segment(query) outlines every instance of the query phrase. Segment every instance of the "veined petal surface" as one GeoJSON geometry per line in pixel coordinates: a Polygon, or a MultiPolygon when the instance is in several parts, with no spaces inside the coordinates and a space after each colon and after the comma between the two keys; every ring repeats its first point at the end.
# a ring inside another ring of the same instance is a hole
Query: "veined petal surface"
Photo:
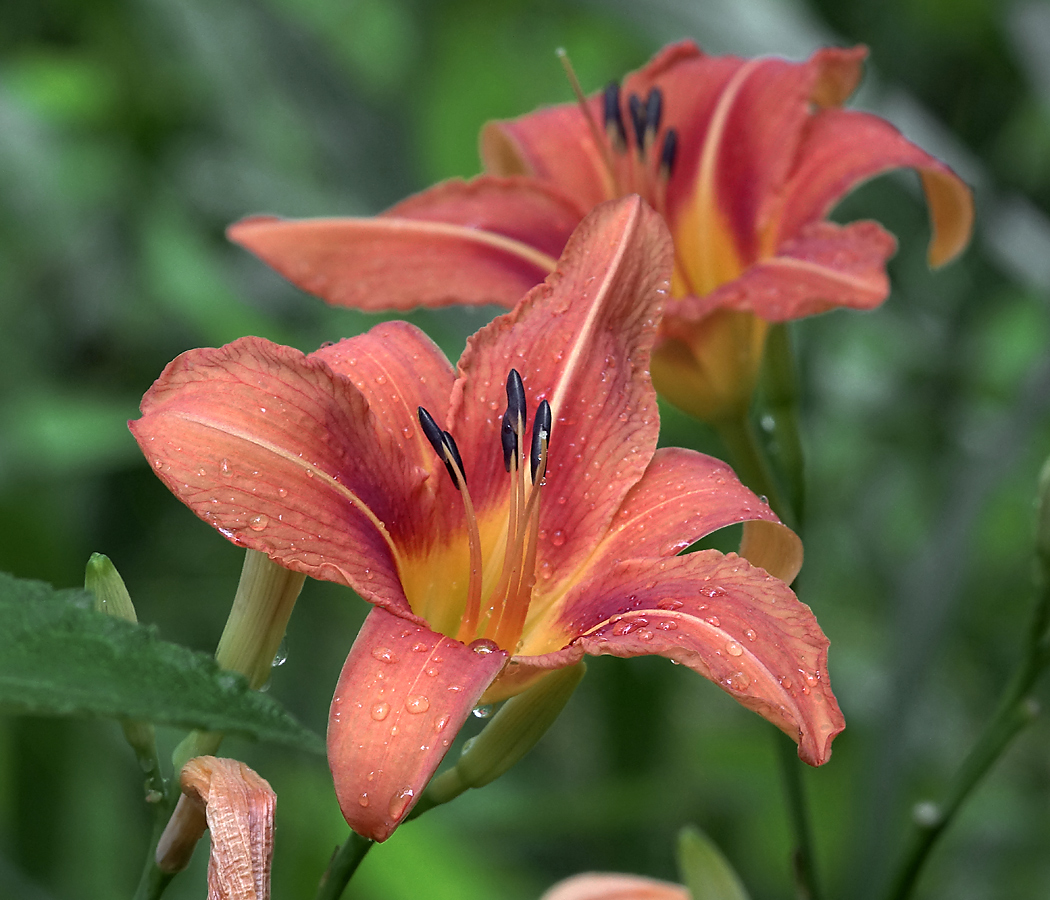
{"type": "Polygon", "coordinates": [[[949,261],[963,250],[972,232],[974,213],[972,192],[951,169],[910,142],[894,127],[881,118],[862,112],[829,108],[812,117],[798,155],[798,161],[784,191],[778,233],[781,239],[793,236],[807,223],[824,217],[839,199],[861,182],[898,167],[913,168],[919,172],[927,196],[933,230],[928,256],[931,265],[938,266],[949,261]]]}
{"type": "Polygon", "coordinates": [[[755,262],[737,277],[702,297],[686,297],[673,301],[667,312],[675,317],[669,326],[681,329],[690,321],[698,321],[720,309],[751,312],[765,321],[784,321],[820,313],[836,307],[872,309],[888,297],[890,287],[884,264],[896,251],[896,239],[875,222],[863,221],[844,226],[817,220],[804,226],[798,236],[785,242],[775,255],[755,262]]]}
{"type": "Polygon", "coordinates": [[[844,720],[828,684],[827,641],[809,607],[800,602],[787,585],[735,555],[706,550],[663,561],[629,560],[610,565],[573,589],[560,614],[566,631],[581,635],[564,650],[539,657],[519,657],[505,677],[526,684],[532,670],[538,671],[576,662],[583,654],[629,656],[659,654],[693,669],[778,727],[798,743],[800,758],[811,765],[821,765],[829,759],[831,740],[844,728],[844,720]]]}
{"type": "Polygon", "coordinates": [[[229,238],[255,254],[293,284],[332,303],[370,311],[405,310],[420,306],[513,304],[523,293],[543,279],[557,261],[529,245],[492,232],[455,224],[400,218],[353,218],[286,220],[262,215],[242,220],[228,229],[229,238]]]}
{"type": "Polygon", "coordinates": [[[159,478],[196,514],[239,545],[260,551],[288,569],[351,586],[368,600],[408,612],[398,573],[396,556],[422,539],[417,517],[427,473],[408,462],[399,443],[379,424],[360,391],[347,379],[333,372],[324,362],[258,338],[244,338],[222,348],[187,351],[170,364],[142,400],[142,417],[128,424],[159,478]]]}
{"type": "Polygon", "coordinates": [[[378,608],[369,613],[340,674],[330,712],[327,740],[329,761],[341,810],[351,827],[360,834],[377,841],[385,841],[412,808],[475,704],[506,662],[507,654],[484,640],[465,645],[378,608]]]}

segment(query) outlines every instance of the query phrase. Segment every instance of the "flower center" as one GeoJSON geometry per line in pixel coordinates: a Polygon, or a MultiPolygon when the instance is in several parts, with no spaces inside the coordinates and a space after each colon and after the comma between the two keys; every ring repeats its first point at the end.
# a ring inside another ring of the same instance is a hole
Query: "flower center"
{"type": "Polygon", "coordinates": [[[660,131],[663,114],[663,94],[659,87],[652,87],[644,100],[637,94],[631,93],[624,108],[619,84],[613,80],[604,90],[602,100],[603,117],[602,128],[598,125],[567,56],[562,52],[560,57],[582,113],[603,160],[610,198],[636,193],[642,196],[666,219],[666,202],[667,188],[677,156],[678,132],[673,127],[660,131]],[[659,153],[653,152],[659,145],[659,153]]]}
{"type": "Polygon", "coordinates": [[[419,407],[418,414],[423,432],[444,464],[463,501],[468,534],[470,566],[467,597],[463,615],[455,638],[466,643],[483,637],[514,653],[521,639],[535,581],[540,499],[543,486],[552,421],[551,408],[546,400],[541,401],[536,411],[530,444],[526,444],[526,401],[523,383],[517,370],[511,369],[507,382],[508,405],[502,421],[501,438],[505,467],[510,479],[507,534],[499,577],[487,595],[483,595],[483,554],[477,518],[467,485],[461,456],[452,434],[442,430],[424,408],[419,407]]]}

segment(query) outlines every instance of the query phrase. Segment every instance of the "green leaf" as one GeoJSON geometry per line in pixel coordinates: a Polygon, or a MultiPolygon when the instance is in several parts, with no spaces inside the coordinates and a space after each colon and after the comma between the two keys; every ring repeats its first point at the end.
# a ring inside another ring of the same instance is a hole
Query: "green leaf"
{"type": "Polygon", "coordinates": [[[93,611],[91,594],[81,589],[56,589],[45,583],[19,579],[0,572],[0,632],[5,638],[0,660],[0,707],[14,712],[49,715],[90,715],[143,720],[182,727],[238,732],[260,740],[280,743],[319,754],[325,753],[324,740],[291,717],[276,700],[250,689],[244,676],[220,669],[213,657],[157,638],[156,629],[93,611]]]}
{"type": "Polygon", "coordinates": [[[678,833],[678,864],[682,880],[690,892],[692,900],[749,900],[749,896],[738,876],[716,845],[700,830],[692,826],[687,826],[678,833]]]}

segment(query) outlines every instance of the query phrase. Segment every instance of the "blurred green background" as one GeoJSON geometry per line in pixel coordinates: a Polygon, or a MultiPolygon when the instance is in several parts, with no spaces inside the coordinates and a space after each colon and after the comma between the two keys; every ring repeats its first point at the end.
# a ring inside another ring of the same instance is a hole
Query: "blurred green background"
{"type": "MultiPolygon", "coordinates": [[[[979,231],[964,259],[933,275],[923,262],[929,227],[914,176],[888,176],[861,188],[839,206],[838,218],[877,217],[900,238],[890,301],[870,315],[838,312],[798,324],[811,507],[801,591],[831,639],[831,677],[849,724],[825,769],[807,773],[822,868],[831,897],[867,898],[881,883],[916,801],[936,798],[990,711],[1014,661],[1031,604],[1032,496],[1050,440],[1050,5],[990,0],[610,0],[606,2],[434,0],[9,0],[0,7],[0,570],[75,586],[91,551],[108,553],[126,579],[141,617],[169,639],[211,651],[220,632],[244,555],[172,499],[141,458],[124,424],[163,365],[184,349],[257,334],[305,349],[364,330],[376,320],[305,297],[223,238],[223,226],[247,213],[370,214],[440,178],[477,172],[476,134],[484,120],[571,98],[553,49],[564,45],[588,91],[640,65],[665,41],[691,35],[710,51],[802,57],[823,43],[867,43],[872,61],[855,105],[883,114],[976,187],[979,231]]],[[[366,860],[351,891],[359,898],[530,898],[574,871],[608,869],[674,878],[673,837],[682,823],[697,822],[720,844],[757,899],[790,897],[787,826],[768,726],[701,679],[662,660],[599,660],[545,741],[509,776],[405,827],[366,860]]],[[[33,900],[130,896],[148,839],[139,772],[114,722],[0,717],[0,896],[33,900]]],[[[920,890],[927,898],[1045,898],[1050,892],[1050,728],[1043,717],[1006,754],[934,857],[920,890]]],[[[346,836],[324,760],[231,739],[225,747],[265,776],[279,793],[274,897],[309,897],[332,849],[346,836]]],[[[342,588],[309,582],[293,618],[271,692],[322,733],[333,684],[366,606],[342,588]]],[[[455,359],[466,336],[495,312],[450,310],[412,315],[455,359]]],[[[663,442],[717,449],[710,436],[668,412],[663,442]]],[[[204,848],[168,896],[203,897],[204,848]]]]}

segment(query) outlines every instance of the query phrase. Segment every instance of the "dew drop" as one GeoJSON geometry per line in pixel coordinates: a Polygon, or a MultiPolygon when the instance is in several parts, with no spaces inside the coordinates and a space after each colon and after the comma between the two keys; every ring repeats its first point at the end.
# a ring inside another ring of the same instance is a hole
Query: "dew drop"
{"type": "Polygon", "coordinates": [[[739,657],[743,652],[743,648],[736,641],[729,641],[726,646],[726,651],[730,656],[739,657]]]}
{"type": "Polygon", "coordinates": [[[564,545],[566,538],[564,531],[557,529],[551,534],[551,542],[554,546],[559,547],[564,545]]]}
{"type": "Polygon", "coordinates": [[[747,688],[752,681],[746,673],[737,671],[731,674],[725,679],[725,685],[733,690],[741,691],[747,688]]]}
{"type": "Polygon", "coordinates": [[[484,639],[479,639],[471,644],[471,648],[474,653],[481,655],[487,655],[496,652],[500,649],[496,643],[490,640],[484,639]]]}
{"type": "Polygon", "coordinates": [[[265,529],[269,523],[268,517],[260,514],[255,516],[249,520],[248,525],[251,530],[259,532],[265,529]]]}
{"type": "Polygon", "coordinates": [[[230,466],[229,462],[227,458],[222,458],[220,465],[220,471],[222,475],[228,475],[230,472],[230,466]]]}
{"type": "Polygon", "coordinates": [[[278,495],[281,499],[287,497],[288,493],[287,489],[282,487],[278,489],[278,495]]]}
{"type": "Polygon", "coordinates": [[[441,732],[448,726],[451,716],[445,715],[436,720],[434,724],[434,728],[435,732],[441,732]]]}
{"type": "Polygon", "coordinates": [[[435,677],[439,674],[439,670],[433,666],[426,669],[425,672],[426,676],[435,677]]]}
{"type": "Polygon", "coordinates": [[[370,800],[367,793],[363,793],[358,797],[358,802],[361,807],[366,808],[370,805],[370,800]]]}
{"type": "Polygon", "coordinates": [[[378,661],[390,664],[398,662],[398,658],[394,652],[388,648],[384,647],[378,647],[371,650],[371,655],[378,661]]]}
{"type": "Polygon", "coordinates": [[[673,621],[667,620],[663,620],[658,623],[658,627],[662,630],[666,631],[670,631],[677,630],[677,623],[673,621]]]}
{"type": "Polygon", "coordinates": [[[492,714],[493,709],[491,705],[476,706],[472,711],[472,713],[475,717],[483,719],[489,718],[492,714]]]}
{"type": "Polygon", "coordinates": [[[745,631],[745,635],[748,641],[754,642],[757,638],[757,634],[754,630],[749,628],[745,631]]]}
{"type": "Polygon", "coordinates": [[[424,652],[428,650],[427,644],[420,642],[413,645],[412,650],[416,652],[424,652]]]}
{"type": "Polygon", "coordinates": [[[706,617],[705,621],[712,626],[717,628],[721,625],[719,617],[713,615],[706,617]]]}
{"type": "Polygon", "coordinates": [[[370,713],[373,720],[380,721],[384,720],[388,715],[390,711],[390,706],[386,701],[382,701],[375,704],[371,709],[370,713]]]}
{"type": "Polygon", "coordinates": [[[417,695],[408,698],[405,702],[405,706],[408,712],[415,714],[425,713],[430,707],[429,699],[423,695],[417,695]]]}
{"type": "Polygon", "coordinates": [[[394,794],[390,802],[389,809],[390,816],[398,820],[404,813],[409,803],[414,796],[414,790],[409,787],[405,787],[394,794]]]}
{"type": "Polygon", "coordinates": [[[285,643],[283,639],[277,651],[271,664],[274,669],[285,664],[288,655],[285,643]]]}

